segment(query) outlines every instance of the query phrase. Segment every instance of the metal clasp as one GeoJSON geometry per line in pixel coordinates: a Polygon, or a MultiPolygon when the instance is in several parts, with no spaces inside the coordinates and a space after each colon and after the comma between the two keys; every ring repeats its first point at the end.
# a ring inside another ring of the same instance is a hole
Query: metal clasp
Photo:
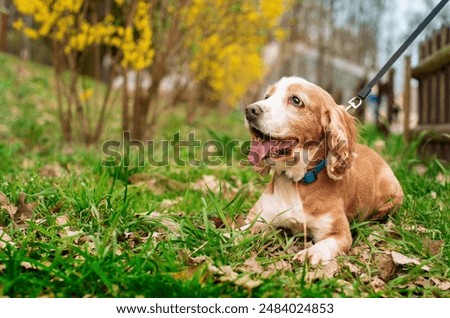
{"type": "Polygon", "coordinates": [[[348,105],[349,104],[345,109],[347,111],[348,111],[352,108],[356,110],[359,106],[361,106],[363,100],[360,97],[356,96],[354,97],[348,101],[348,105]]]}

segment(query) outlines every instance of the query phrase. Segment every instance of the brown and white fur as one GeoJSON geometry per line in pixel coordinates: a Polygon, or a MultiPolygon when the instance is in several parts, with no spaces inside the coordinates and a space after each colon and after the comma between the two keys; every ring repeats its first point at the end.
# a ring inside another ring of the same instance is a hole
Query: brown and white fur
{"type": "Polygon", "coordinates": [[[281,154],[273,153],[255,163],[255,170],[263,175],[274,169],[273,179],[247,216],[245,228],[251,227],[252,232],[256,233],[270,226],[288,228],[295,232],[302,232],[306,229],[308,235],[312,235],[314,245],[298,253],[293,259],[300,261],[308,259],[311,264],[324,263],[333,259],[338,255],[347,253],[352,243],[349,222],[354,219],[361,220],[382,218],[401,204],[403,200],[403,192],[401,186],[388,165],[379,155],[369,148],[356,142],[357,135],[353,117],[346,112],[343,107],[337,105],[331,95],[318,86],[298,77],[287,77],[269,87],[263,99],[246,107],[246,123],[253,136],[253,141],[265,140],[268,136],[276,140],[295,140],[294,146],[281,154]],[[317,182],[307,185],[300,182],[306,171],[313,168],[325,157],[327,161],[326,168],[317,175],[317,182]]]}

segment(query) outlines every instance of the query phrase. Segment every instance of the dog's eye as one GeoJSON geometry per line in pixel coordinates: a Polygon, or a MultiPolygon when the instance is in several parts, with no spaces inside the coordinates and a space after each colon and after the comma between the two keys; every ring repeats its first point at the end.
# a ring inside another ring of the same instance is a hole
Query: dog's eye
{"type": "Polygon", "coordinates": [[[299,97],[295,96],[293,96],[289,98],[289,103],[290,103],[295,106],[300,107],[298,106],[303,106],[303,102],[302,101],[299,97]]]}
{"type": "Polygon", "coordinates": [[[270,96],[271,95],[268,94],[264,95],[264,99],[268,99],[270,96]]]}

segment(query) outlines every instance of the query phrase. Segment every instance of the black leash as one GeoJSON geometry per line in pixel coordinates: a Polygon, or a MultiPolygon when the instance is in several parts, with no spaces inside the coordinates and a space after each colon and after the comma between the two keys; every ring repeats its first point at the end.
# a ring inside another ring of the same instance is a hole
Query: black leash
{"type": "Polygon", "coordinates": [[[373,87],[380,79],[391,67],[395,62],[404,52],[416,38],[441,10],[448,2],[450,0],[441,0],[436,6],[428,15],[410,35],[404,42],[400,47],[391,57],[382,68],[367,85],[360,90],[357,95],[347,102],[349,104],[346,108],[347,112],[351,109],[357,109],[361,105],[363,100],[368,96],[371,91],[373,87]]]}

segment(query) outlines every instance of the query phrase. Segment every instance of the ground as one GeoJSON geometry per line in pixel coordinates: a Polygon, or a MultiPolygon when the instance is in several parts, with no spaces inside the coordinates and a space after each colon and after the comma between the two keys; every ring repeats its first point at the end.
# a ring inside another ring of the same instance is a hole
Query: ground
{"type": "MultiPolygon", "coordinates": [[[[383,223],[369,222],[352,224],[353,246],[349,254],[319,269],[292,262],[294,254],[303,247],[303,238],[275,230],[264,236],[234,231],[234,223],[240,223],[263,190],[268,179],[255,174],[250,167],[238,165],[242,156],[237,149],[223,152],[234,157],[230,165],[222,164],[216,167],[171,164],[159,167],[147,165],[139,167],[133,154],[130,167],[109,167],[101,164],[108,156],[102,154],[101,145],[88,147],[62,145],[52,89],[52,72],[50,68],[23,62],[11,56],[0,55],[0,109],[3,119],[0,123],[0,296],[19,297],[275,297],[450,297],[449,267],[450,255],[449,168],[434,159],[420,160],[416,154],[417,141],[407,145],[399,135],[383,137],[371,126],[361,126],[361,141],[377,149],[391,165],[405,192],[405,202],[398,212],[383,223]]],[[[182,140],[193,130],[198,140],[243,141],[249,136],[243,126],[242,114],[236,110],[225,116],[214,111],[200,115],[191,125],[185,124],[183,104],[162,114],[155,138],[171,139],[178,130],[182,140]]],[[[118,112],[111,113],[103,140],[121,139],[118,112]]],[[[186,151],[181,151],[182,158],[187,158],[186,151]]]]}

